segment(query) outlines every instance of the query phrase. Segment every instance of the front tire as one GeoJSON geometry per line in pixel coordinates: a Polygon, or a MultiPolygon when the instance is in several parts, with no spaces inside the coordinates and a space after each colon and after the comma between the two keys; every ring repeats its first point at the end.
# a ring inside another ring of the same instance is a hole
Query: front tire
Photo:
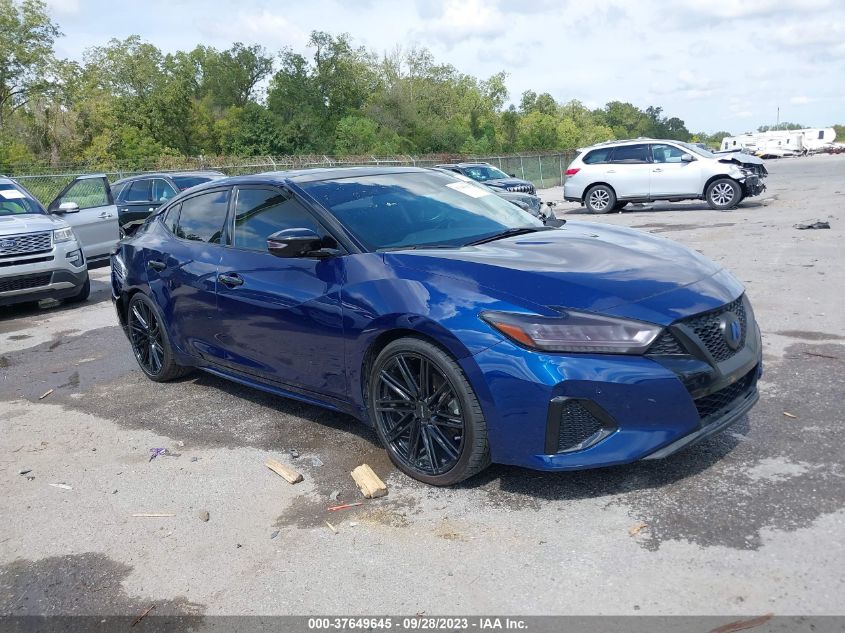
{"type": "Polygon", "coordinates": [[[606,185],[596,185],[588,190],[584,199],[584,205],[591,213],[602,214],[607,213],[613,209],[617,201],[615,193],[613,189],[606,185]]]}
{"type": "Polygon", "coordinates": [[[192,368],[179,365],[175,362],[172,347],[163,320],[157,307],[144,293],[137,293],[131,298],[127,311],[127,321],[130,343],[137,362],[146,375],[152,380],[158,382],[167,382],[191,373],[192,368]]]}
{"type": "Polygon", "coordinates": [[[414,338],[402,338],[390,343],[379,353],[369,373],[368,404],[376,432],[394,464],[403,472],[413,478],[431,485],[446,486],[457,483],[478,473],[490,464],[490,457],[486,425],[477,397],[459,365],[444,351],[425,341],[414,338]]]}
{"type": "Polygon", "coordinates": [[[714,210],[726,210],[737,206],[742,198],[742,191],[740,185],[732,179],[728,178],[720,178],[709,184],[705,192],[705,198],[709,207],[714,210]]]}

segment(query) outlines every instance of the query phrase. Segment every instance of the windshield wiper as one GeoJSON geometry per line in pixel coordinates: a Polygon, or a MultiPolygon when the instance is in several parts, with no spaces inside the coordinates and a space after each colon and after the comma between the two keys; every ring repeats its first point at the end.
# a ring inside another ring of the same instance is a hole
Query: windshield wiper
{"type": "Polygon", "coordinates": [[[480,238],[464,244],[463,246],[469,246],[478,245],[513,236],[554,229],[556,227],[546,226],[541,226],[539,227],[526,227],[510,228],[497,233],[480,238]]]}

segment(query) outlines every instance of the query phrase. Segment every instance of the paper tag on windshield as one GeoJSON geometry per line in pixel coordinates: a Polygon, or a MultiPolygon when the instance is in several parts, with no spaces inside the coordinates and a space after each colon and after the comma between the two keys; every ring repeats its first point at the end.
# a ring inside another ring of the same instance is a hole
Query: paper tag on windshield
{"type": "Polygon", "coordinates": [[[6,199],[21,199],[27,197],[23,193],[17,190],[13,189],[0,189],[0,196],[6,199]]]}
{"type": "Polygon", "coordinates": [[[481,198],[492,194],[492,193],[480,187],[470,183],[464,182],[455,182],[453,183],[448,183],[446,186],[452,189],[474,198],[481,198]]]}

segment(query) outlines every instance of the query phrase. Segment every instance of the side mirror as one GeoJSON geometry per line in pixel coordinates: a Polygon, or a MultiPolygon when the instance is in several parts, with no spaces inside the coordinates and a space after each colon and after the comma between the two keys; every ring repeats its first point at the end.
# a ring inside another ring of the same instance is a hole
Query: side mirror
{"type": "Polygon", "coordinates": [[[79,205],[75,202],[64,202],[59,205],[57,212],[61,214],[74,213],[79,213],[79,205]]]}
{"type": "Polygon", "coordinates": [[[510,177],[514,178],[516,177],[514,173],[509,174],[510,176],[510,177]]]}
{"type": "Polygon", "coordinates": [[[279,231],[271,235],[267,239],[268,252],[278,257],[285,258],[293,258],[306,256],[320,250],[323,245],[323,239],[313,230],[305,228],[292,228],[279,231]]]}
{"type": "Polygon", "coordinates": [[[694,159],[692,155],[688,153],[684,153],[681,157],[681,161],[684,162],[689,163],[687,162],[692,162],[694,159]]]}

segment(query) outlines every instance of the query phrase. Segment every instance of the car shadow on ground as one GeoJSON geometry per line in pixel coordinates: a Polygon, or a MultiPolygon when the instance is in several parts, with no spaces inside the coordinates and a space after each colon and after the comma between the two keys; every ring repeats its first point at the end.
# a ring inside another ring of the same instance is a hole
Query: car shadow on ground
{"type": "Polygon", "coordinates": [[[501,492],[550,501],[569,501],[619,495],[643,490],[663,488],[704,472],[720,462],[736,448],[750,429],[748,417],[744,416],[726,431],[705,439],[664,459],[641,461],[604,468],[557,472],[545,472],[504,465],[494,465],[478,475],[458,485],[462,489],[485,489],[494,488],[501,492]]]}
{"type": "Polygon", "coordinates": [[[108,279],[102,280],[91,278],[91,291],[88,300],[79,304],[68,303],[60,300],[48,299],[37,302],[27,302],[0,307],[0,322],[16,319],[29,319],[50,316],[70,310],[107,300],[111,297],[110,283],[108,279]]]}
{"type": "MultiPolygon", "coordinates": [[[[606,214],[596,214],[592,213],[582,206],[569,209],[559,209],[557,213],[564,216],[575,215],[595,216],[600,217],[604,215],[647,213],[654,213],[674,211],[712,211],[705,202],[697,201],[690,202],[678,202],[632,203],[619,211],[612,211],[606,214]]],[[[738,206],[722,212],[730,212],[745,209],[758,208],[767,205],[761,200],[744,200],[738,206]]]]}

